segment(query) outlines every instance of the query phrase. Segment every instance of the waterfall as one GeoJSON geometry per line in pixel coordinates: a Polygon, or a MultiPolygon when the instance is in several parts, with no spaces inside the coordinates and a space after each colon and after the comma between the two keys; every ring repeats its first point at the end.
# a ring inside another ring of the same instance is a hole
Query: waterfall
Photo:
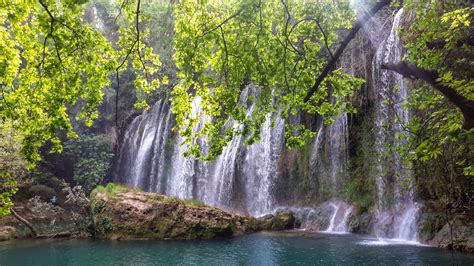
{"type": "Polygon", "coordinates": [[[275,115],[275,125],[271,128],[272,119],[271,114],[267,114],[265,122],[262,127],[262,140],[252,145],[247,147],[245,159],[243,165],[243,172],[244,176],[249,177],[256,176],[246,182],[247,200],[249,204],[250,211],[258,216],[270,213],[275,205],[275,200],[272,194],[272,185],[278,177],[277,166],[277,162],[283,150],[284,136],[284,121],[279,115],[275,115]]]}
{"type": "Polygon", "coordinates": [[[322,120],[318,125],[317,129],[317,133],[314,141],[312,145],[311,158],[310,164],[311,170],[311,172],[315,173],[316,171],[317,164],[319,159],[321,145],[322,143],[323,132],[324,126],[322,122],[322,120]]]}
{"type": "MultiPolygon", "coordinates": [[[[339,196],[347,174],[348,156],[348,132],[347,115],[344,113],[335,117],[335,121],[329,125],[324,125],[321,120],[317,127],[317,133],[313,142],[311,152],[310,170],[313,174],[320,182],[329,185],[328,192],[330,199],[328,203],[322,206],[328,206],[331,210],[331,214],[328,227],[323,232],[344,233],[348,232],[347,225],[352,209],[349,205],[341,201],[339,196]],[[327,152],[327,158],[324,157],[327,152]]],[[[303,219],[302,223],[303,225],[307,222],[303,219]]]]}
{"type": "Polygon", "coordinates": [[[164,192],[160,189],[160,185],[154,177],[163,175],[165,160],[165,148],[171,128],[171,112],[167,100],[160,100],[149,111],[135,118],[127,129],[121,149],[116,170],[116,176],[122,182],[132,187],[140,187],[143,189],[164,192]]]}
{"type": "Polygon", "coordinates": [[[410,176],[409,165],[405,164],[399,153],[395,151],[387,151],[388,147],[404,146],[405,141],[397,137],[403,133],[403,125],[409,121],[409,111],[404,107],[408,93],[408,87],[404,84],[402,76],[392,71],[382,70],[381,64],[391,62],[399,62],[402,58],[402,45],[397,33],[403,13],[403,9],[399,9],[394,18],[390,33],[377,51],[373,63],[373,75],[374,85],[377,95],[377,107],[375,121],[377,128],[375,146],[377,157],[377,174],[376,178],[377,198],[376,220],[375,231],[377,238],[398,238],[403,240],[416,241],[416,220],[419,207],[414,201],[413,188],[411,182],[405,182],[410,176]],[[408,184],[407,188],[402,187],[402,183],[408,184]]]}
{"type": "Polygon", "coordinates": [[[339,189],[339,185],[344,182],[344,176],[346,173],[348,146],[348,133],[347,118],[347,114],[344,113],[339,115],[335,118],[335,122],[329,126],[329,144],[330,162],[330,166],[332,186],[332,191],[333,195],[336,195],[339,189]]]}
{"type": "MultiPolygon", "coordinates": [[[[135,118],[125,132],[124,138],[115,172],[116,180],[133,187],[138,187],[148,191],[153,191],[185,199],[196,199],[201,200],[208,204],[226,209],[237,209],[255,216],[271,213],[276,207],[276,202],[272,184],[278,179],[277,163],[284,148],[284,121],[279,114],[268,114],[261,128],[261,140],[249,146],[243,144],[244,137],[238,135],[231,140],[214,162],[207,162],[199,161],[191,156],[184,157],[187,146],[181,145],[184,139],[171,130],[174,122],[167,99],[161,99],[149,111],[135,118]],[[234,202],[236,197],[241,198],[243,202],[234,202]]],[[[255,104],[251,103],[247,105],[249,97],[258,97],[259,91],[256,86],[247,86],[240,94],[239,104],[247,106],[246,116],[251,116],[255,108],[255,104]]],[[[191,116],[200,119],[198,129],[203,126],[207,118],[202,115],[201,98],[196,95],[193,100],[191,116]]],[[[225,126],[237,129],[243,126],[229,118],[225,126]]],[[[197,139],[201,144],[205,144],[205,140],[197,139]]]]}
{"type": "MultiPolygon", "coordinates": [[[[316,136],[306,148],[289,151],[285,148],[284,130],[286,121],[277,113],[268,114],[261,125],[260,141],[250,145],[244,145],[245,137],[237,135],[225,146],[221,154],[212,162],[197,161],[193,156],[183,157],[188,146],[182,144],[184,139],[172,130],[175,123],[168,99],[164,98],[155,103],[150,110],[135,118],[125,131],[114,171],[115,181],[146,190],[187,199],[197,199],[213,206],[257,216],[271,213],[288,204],[291,211],[297,207],[302,225],[327,232],[338,233],[348,232],[348,221],[355,209],[347,202],[343,202],[347,186],[351,180],[349,150],[349,126],[347,113],[338,114],[331,125],[324,124],[321,117],[312,117],[316,123],[316,136]]],[[[398,138],[403,132],[403,125],[410,119],[410,113],[404,107],[409,89],[399,74],[381,69],[383,63],[400,61],[402,57],[402,45],[397,32],[403,13],[401,8],[394,17],[390,31],[385,34],[381,31],[366,33],[364,41],[384,40],[374,43],[379,47],[372,59],[371,51],[362,51],[366,48],[356,43],[352,50],[343,54],[340,63],[343,73],[364,76],[373,90],[362,97],[368,100],[374,100],[374,109],[375,132],[373,149],[376,155],[373,161],[368,162],[370,175],[375,177],[376,192],[374,233],[380,238],[391,238],[415,241],[417,237],[417,215],[421,205],[415,201],[413,186],[409,180],[411,172],[399,154],[386,148],[403,145],[405,140],[398,138]],[[360,61],[369,63],[360,65],[360,61]]],[[[246,116],[251,117],[257,105],[251,99],[258,99],[260,91],[256,86],[250,85],[242,89],[238,104],[246,108],[246,116]]],[[[202,127],[210,119],[204,116],[201,97],[193,96],[191,117],[200,118],[196,130],[202,127]]],[[[224,126],[238,130],[243,126],[230,118],[224,126]]],[[[194,140],[205,150],[207,141],[203,138],[194,140]]],[[[305,117],[290,116],[299,122],[309,120],[305,117]]],[[[355,142],[351,140],[351,157],[358,147],[352,146],[355,142]]]]}
{"type": "Polygon", "coordinates": [[[347,227],[347,223],[349,216],[353,210],[352,207],[348,206],[344,203],[332,203],[332,202],[328,205],[333,209],[333,213],[331,216],[329,225],[325,232],[336,233],[346,233],[348,232],[347,227]]]}

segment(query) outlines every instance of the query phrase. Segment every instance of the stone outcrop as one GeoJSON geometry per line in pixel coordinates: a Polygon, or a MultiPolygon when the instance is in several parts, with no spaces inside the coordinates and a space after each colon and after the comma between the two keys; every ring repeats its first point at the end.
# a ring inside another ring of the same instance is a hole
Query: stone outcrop
{"type": "Polygon", "coordinates": [[[446,224],[440,231],[435,234],[434,238],[428,241],[428,244],[442,248],[452,249],[471,253],[474,252],[474,227],[472,223],[461,223],[456,221],[452,224],[446,224]]]}
{"type": "Polygon", "coordinates": [[[207,239],[223,237],[229,237],[257,231],[260,227],[258,222],[255,218],[244,216],[208,206],[196,201],[186,201],[154,193],[144,192],[129,189],[115,185],[113,189],[104,188],[95,190],[91,195],[91,205],[96,237],[104,239],[207,239]]]}
{"type": "Polygon", "coordinates": [[[11,226],[0,226],[0,241],[6,241],[14,238],[16,233],[16,228],[11,226]]]}
{"type": "Polygon", "coordinates": [[[277,231],[293,229],[295,226],[295,219],[294,215],[290,212],[282,211],[280,211],[274,214],[269,214],[262,217],[258,219],[260,227],[263,230],[268,230],[277,231]]]}

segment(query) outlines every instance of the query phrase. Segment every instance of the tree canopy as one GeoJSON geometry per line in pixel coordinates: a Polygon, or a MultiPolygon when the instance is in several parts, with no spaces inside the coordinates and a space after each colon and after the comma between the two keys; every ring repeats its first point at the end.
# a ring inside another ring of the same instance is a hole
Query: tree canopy
{"type": "MultiPolygon", "coordinates": [[[[355,111],[351,104],[351,98],[364,81],[342,71],[335,64],[345,47],[375,12],[388,5],[399,6],[399,1],[364,1],[369,9],[358,18],[351,1],[248,0],[168,1],[137,0],[111,1],[99,0],[109,6],[117,27],[115,35],[109,36],[100,26],[87,23],[84,18],[85,9],[90,8],[86,0],[14,0],[0,2],[0,118],[4,127],[14,131],[23,157],[32,167],[41,157],[38,151],[45,143],[52,143],[52,152],[60,152],[62,148],[59,134],[64,133],[71,138],[77,137],[70,122],[74,119],[83,120],[89,126],[98,115],[97,108],[104,98],[103,90],[115,81],[117,96],[120,89],[120,76],[126,69],[134,73],[134,84],[140,95],[145,95],[161,87],[172,88],[169,93],[176,120],[176,128],[189,146],[187,154],[209,160],[220,154],[224,146],[236,135],[243,135],[248,145],[260,139],[260,126],[269,114],[278,113],[287,120],[285,133],[287,146],[294,147],[304,145],[306,139],[314,136],[314,131],[292,118],[300,112],[320,116],[329,124],[338,113],[355,111]],[[157,24],[150,23],[153,13],[166,4],[172,6],[174,13],[165,13],[173,18],[174,28],[169,35],[174,44],[166,51],[151,48],[157,24]],[[253,111],[249,115],[246,104],[239,103],[241,91],[250,84],[259,87],[259,94],[246,99],[255,103],[253,111]],[[202,112],[199,117],[192,114],[192,100],[200,96],[202,112]],[[164,73],[158,52],[166,59],[165,66],[178,73],[164,73]],[[195,138],[205,138],[209,144],[204,148],[195,138]],[[198,126],[201,117],[207,117],[204,125],[198,126]],[[229,126],[229,118],[240,127],[229,126]],[[79,111],[72,116],[71,107],[79,111]]],[[[431,85],[439,85],[462,99],[460,104],[446,96],[461,112],[452,110],[451,105],[443,112],[435,113],[440,116],[450,113],[455,119],[431,126],[439,132],[462,132],[462,116],[473,119],[474,84],[472,80],[472,20],[474,9],[467,1],[403,1],[403,5],[412,15],[412,23],[401,30],[408,49],[404,61],[424,71],[436,74],[431,85]]],[[[446,101],[436,93],[416,103],[419,108],[446,101]]],[[[146,98],[141,98],[135,107],[147,109],[146,98]]],[[[416,144],[431,148],[429,144],[416,144]]],[[[410,77],[421,78],[412,73],[410,77]]]]}

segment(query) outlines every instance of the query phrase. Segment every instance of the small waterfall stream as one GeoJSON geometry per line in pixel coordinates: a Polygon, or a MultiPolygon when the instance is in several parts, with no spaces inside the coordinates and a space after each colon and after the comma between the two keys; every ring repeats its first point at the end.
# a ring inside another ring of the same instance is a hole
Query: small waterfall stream
{"type": "Polygon", "coordinates": [[[410,241],[417,241],[416,226],[417,214],[419,207],[414,201],[413,188],[409,180],[411,173],[408,165],[404,164],[403,160],[398,152],[389,150],[389,147],[403,146],[405,142],[397,136],[404,133],[402,126],[409,121],[409,111],[404,107],[408,93],[408,87],[403,81],[402,76],[394,72],[381,69],[383,63],[402,61],[402,48],[401,41],[398,35],[398,31],[403,13],[401,8],[395,15],[389,36],[385,40],[377,51],[373,63],[374,86],[378,94],[376,115],[375,122],[377,127],[376,142],[376,152],[378,156],[376,184],[377,190],[377,203],[375,233],[378,238],[395,238],[410,241]],[[402,188],[402,184],[408,185],[402,188]]]}
{"type": "Polygon", "coordinates": [[[349,216],[353,210],[353,208],[344,203],[332,203],[332,201],[329,205],[334,209],[333,213],[331,217],[329,225],[325,232],[334,233],[348,233],[347,224],[347,223],[349,216]]]}

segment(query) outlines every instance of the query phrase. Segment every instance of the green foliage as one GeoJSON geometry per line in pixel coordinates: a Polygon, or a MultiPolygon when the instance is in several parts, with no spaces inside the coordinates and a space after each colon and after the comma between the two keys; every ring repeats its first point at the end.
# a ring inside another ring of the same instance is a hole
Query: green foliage
{"type": "MultiPolygon", "coordinates": [[[[127,80],[136,87],[137,108],[148,108],[147,96],[158,88],[172,87],[172,106],[177,122],[176,128],[188,146],[187,154],[209,160],[220,154],[224,146],[234,137],[243,135],[245,143],[250,144],[260,139],[260,128],[269,113],[280,113],[287,122],[285,133],[287,147],[305,146],[307,138],[316,134],[292,118],[299,113],[315,114],[322,117],[326,123],[331,123],[335,114],[354,111],[349,100],[364,81],[336,69],[327,76],[309,102],[302,101],[329,59],[340,37],[338,33],[350,27],[355,18],[349,1],[248,0],[210,1],[182,0],[177,5],[151,0],[135,0],[115,2],[107,0],[96,0],[85,6],[86,1],[56,0],[2,1],[0,7],[0,116],[0,215],[7,213],[11,205],[10,197],[16,191],[15,179],[25,171],[22,156],[31,168],[41,158],[38,150],[45,143],[52,143],[51,152],[60,152],[62,147],[58,134],[63,133],[70,138],[78,137],[72,126],[71,109],[78,111],[74,118],[90,126],[98,116],[97,108],[104,99],[104,88],[110,85],[110,78],[117,79],[117,95],[121,75],[127,71],[127,80]],[[89,24],[84,22],[84,10],[99,4],[104,7],[117,34],[108,35],[99,23],[89,24]],[[239,104],[241,91],[249,84],[255,84],[260,91],[239,104]],[[193,115],[191,103],[196,96],[200,96],[202,113],[193,115]],[[202,137],[207,140],[206,148],[194,139],[202,137]],[[249,102],[255,102],[254,109],[249,113],[249,102]],[[207,122],[198,127],[203,117],[207,122]],[[160,34],[150,34],[155,28],[160,34]],[[162,68],[159,53],[166,68],[162,68]]],[[[474,99],[474,82],[472,78],[473,47],[465,43],[466,36],[472,36],[474,7],[456,1],[407,1],[403,3],[407,10],[414,9],[411,25],[402,31],[408,53],[405,59],[423,68],[437,71],[443,84],[469,99],[474,99]]],[[[417,113],[408,126],[410,131],[409,146],[400,148],[408,162],[427,169],[437,164],[449,164],[449,172],[435,166],[443,180],[438,187],[448,184],[455,184],[454,190],[463,201],[472,196],[473,154],[472,147],[473,131],[467,132],[462,129],[462,117],[459,111],[430,89],[420,87],[415,91],[408,107],[417,113]]],[[[111,145],[103,136],[85,136],[67,143],[64,150],[75,160],[74,179],[88,190],[100,183],[110,165],[111,145]]],[[[352,197],[364,189],[360,180],[352,180],[349,193],[352,197]]]]}
{"type": "Polygon", "coordinates": [[[16,181],[9,173],[4,171],[0,171],[0,189],[1,187],[0,196],[0,217],[5,215],[10,214],[10,210],[13,206],[13,201],[12,203],[11,197],[15,194],[17,190],[16,185],[16,181]]]}
{"type": "Polygon", "coordinates": [[[111,217],[108,216],[106,210],[106,203],[101,200],[91,201],[91,210],[93,218],[94,230],[94,231],[100,235],[105,235],[113,230],[113,226],[111,217]]]}
{"type": "MultiPolygon", "coordinates": [[[[424,85],[416,84],[417,88],[413,89],[407,106],[414,114],[407,128],[411,134],[399,137],[408,138],[408,146],[399,148],[407,162],[412,163],[415,167],[415,177],[423,198],[438,201],[444,206],[449,206],[456,208],[469,205],[473,195],[473,175],[471,170],[474,163],[474,130],[467,131],[463,129],[463,117],[459,109],[449,102],[439,93],[424,85]]],[[[415,63],[425,69],[436,70],[440,76],[440,82],[470,100],[474,100],[473,61],[468,59],[474,57],[474,50],[465,40],[471,36],[474,29],[472,23],[474,16],[474,8],[465,3],[449,1],[438,1],[430,3],[429,9],[424,2],[407,1],[406,6],[410,9],[416,9],[416,13],[410,26],[403,31],[403,37],[407,43],[406,47],[408,51],[405,59],[415,63]]]]}
{"type": "Polygon", "coordinates": [[[187,200],[181,199],[177,197],[166,197],[161,200],[161,201],[168,202],[172,202],[181,203],[190,206],[201,207],[205,207],[208,206],[201,201],[193,199],[191,200],[187,200]]]}
{"type": "Polygon", "coordinates": [[[351,135],[350,138],[356,148],[354,153],[350,158],[350,171],[351,175],[348,181],[343,188],[343,197],[349,202],[350,202],[362,213],[369,211],[374,206],[376,199],[376,183],[375,179],[377,169],[373,162],[374,158],[378,158],[376,152],[373,148],[375,144],[374,130],[374,108],[368,108],[366,111],[357,113],[353,118],[353,122],[349,131],[351,135]]]}
{"type": "MultiPolygon", "coordinates": [[[[176,34],[174,59],[179,69],[178,77],[179,81],[172,91],[173,112],[176,114],[177,128],[189,147],[189,153],[199,158],[211,159],[221,153],[223,147],[236,135],[244,135],[247,144],[251,144],[260,138],[260,127],[268,113],[280,112],[286,118],[301,111],[324,116],[326,122],[330,123],[335,114],[352,110],[348,99],[363,82],[359,79],[344,74],[339,70],[333,71],[325,80],[309,102],[304,103],[303,99],[330,56],[326,44],[329,48],[339,39],[336,30],[350,28],[352,22],[355,18],[348,1],[261,1],[248,0],[242,1],[208,1],[198,4],[194,1],[179,1],[175,11],[176,21],[175,28],[176,34]],[[238,104],[242,88],[251,83],[261,88],[259,96],[246,101],[256,101],[256,106],[250,115],[246,115],[247,105],[238,104]],[[196,130],[200,117],[192,114],[191,104],[194,93],[202,98],[201,106],[203,111],[200,116],[209,118],[203,127],[196,130]],[[207,151],[192,140],[203,136],[207,138],[210,147],[207,151]],[[230,126],[226,122],[229,117],[239,126],[230,126]],[[274,96],[279,100],[276,104],[273,100],[274,96]]],[[[286,131],[287,145],[292,147],[305,145],[305,138],[315,136],[313,132],[301,125],[288,125],[286,131]]]]}
{"type": "Polygon", "coordinates": [[[470,170],[474,164],[474,130],[467,131],[462,129],[463,119],[459,111],[434,91],[421,87],[414,90],[409,100],[409,105],[418,114],[412,118],[408,126],[412,135],[408,138],[409,142],[407,147],[400,149],[407,161],[414,164],[416,170],[415,175],[418,186],[422,192],[422,196],[426,199],[437,200],[446,204],[453,200],[455,209],[469,203],[474,193],[474,176],[470,170]]]}
{"type": "Polygon", "coordinates": [[[113,196],[117,194],[118,193],[120,193],[132,191],[132,189],[119,184],[113,183],[108,183],[105,187],[100,185],[96,187],[92,192],[105,193],[109,196],[113,196]]]}
{"type": "Polygon", "coordinates": [[[105,135],[84,135],[77,139],[68,140],[64,145],[64,151],[66,156],[72,158],[74,165],[74,180],[84,187],[86,192],[90,192],[94,187],[101,183],[111,165],[111,160],[113,157],[113,145],[111,139],[105,135]]]}
{"type": "Polygon", "coordinates": [[[26,175],[27,171],[26,167],[26,163],[20,156],[20,147],[21,138],[12,127],[11,127],[6,124],[0,124],[0,217],[10,213],[10,208],[14,206],[11,198],[17,191],[17,179],[21,178],[26,175]]]}
{"type": "Polygon", "coordinates": [[[0,118],[10,123],[22,137],[22,153],[32,167],[41,158],[37,150],[46,142],[52,142],[51,152],[60,152],[62,148],[58,134],[58,130],[65,132],[68,137],[77,137],[72,127],[67,111],[70,106],[75,106],[80,110],[75,119],[84,120],[89,127],[98,115],[97,108],[103,97],[102,89],[109,84],[110,74],[114,72],[118,74],[126,68],[134,69],[136,74],[135,85],[145,93],[157,86],[156,81],[148,81],[148,75],[152,75],[159,67],[158,57],[141,40],[147,37],[147,30],[140,32],[136,26],[141,20],[140,16],[134,16],[138,19],[132,24],[134,13],[139,14],[135,8],[137,1],[126,1],[122,8],[124,16],[129,23],[118,29],[120,35],[116,43],[112,43],[98,30],[82,21],[85,1],[54,0],[20,1],[2,1],[0,16],[0,85],[2,96],[0,103],[0,118]]]}

